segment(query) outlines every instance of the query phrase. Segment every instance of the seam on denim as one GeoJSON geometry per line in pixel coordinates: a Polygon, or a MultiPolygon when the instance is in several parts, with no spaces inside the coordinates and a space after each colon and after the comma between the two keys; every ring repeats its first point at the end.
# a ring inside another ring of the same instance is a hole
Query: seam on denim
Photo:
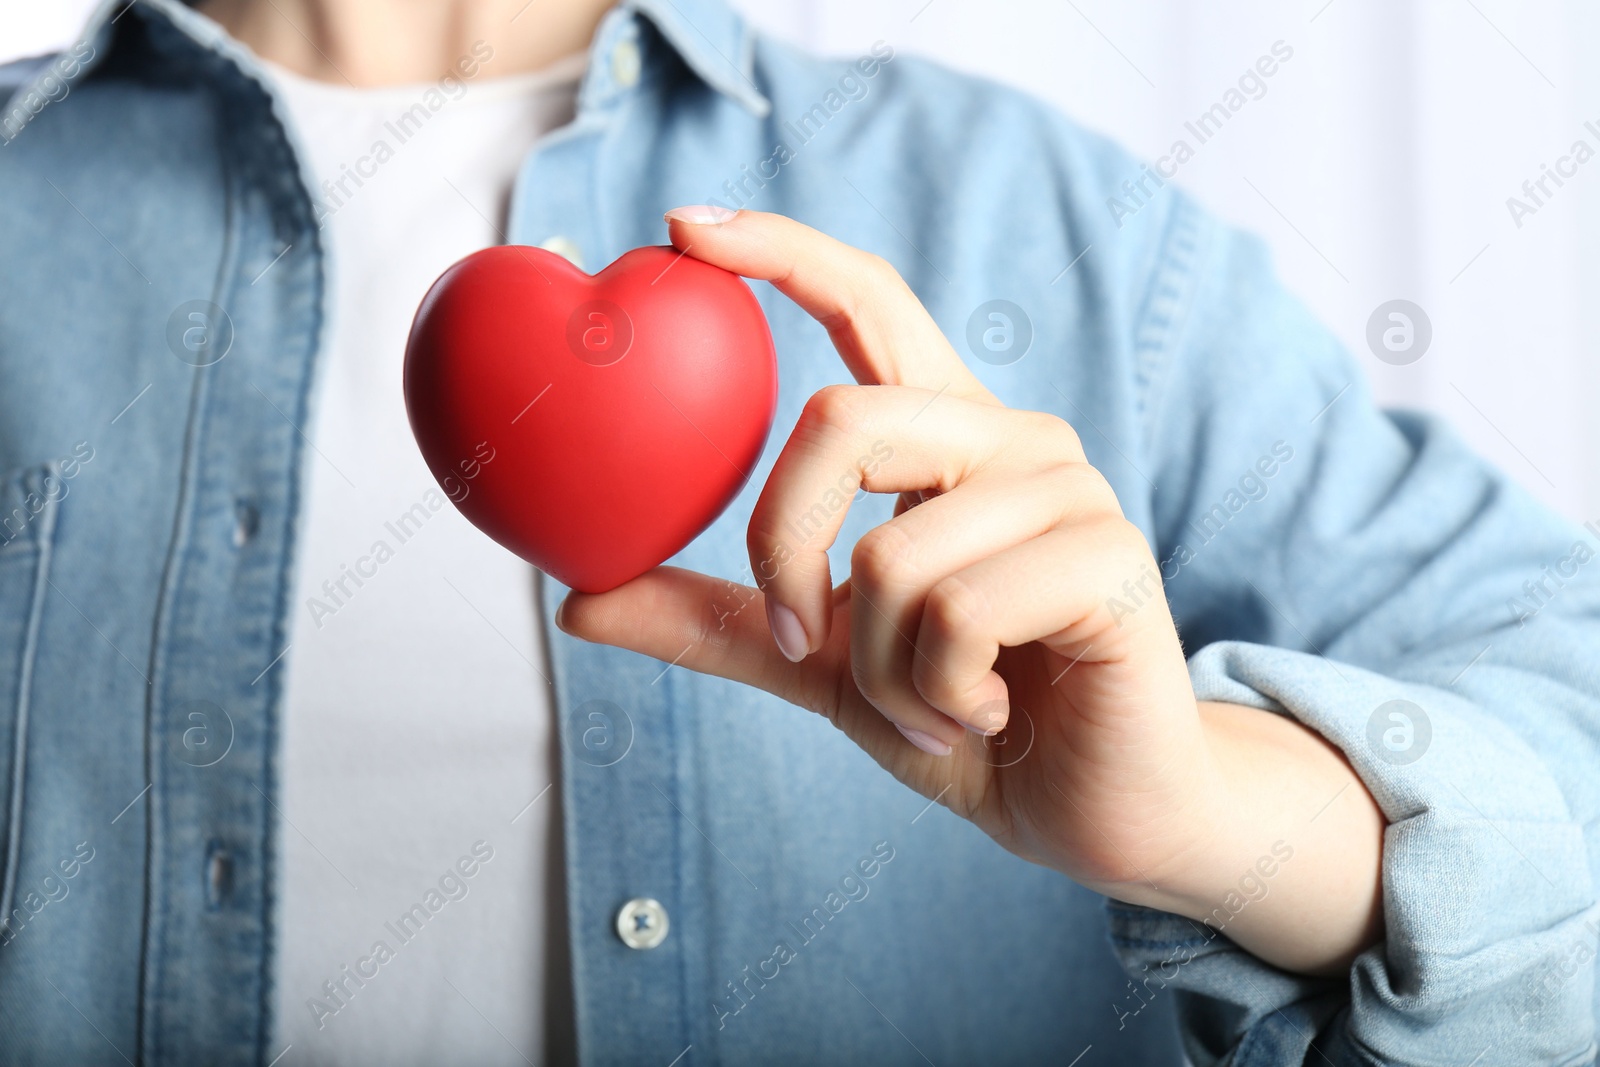
{"type": "Polygon", "coordinates": [[[159,1034],[144,1033],[149,1014],[154,1010],[158,1019],[163,955],[160,938],[167,925],[169,895],[157,892],[156,874],[166,838],[161,829],[163,782],[158,755],[156,709],[159,686],[165,683],[167,663],[165,649],[174,601],[178,597],[196,486],[197,425],[203,421],[209,379],[201,367],[193,370],[178,494],[151,632],[149,659],[149,680],[145,696],[145,772],[150,788],[146,799],[145,924],[142,943],[141,989],[137,1023],[140,1055],[161,1063],[159,1034]],[[151,919],[159,911],[159,921],[151,919]]]}
{"type": "MultiPolygon", "coordinates": [[[[4,875],[0,888],[0,929],[9,922],[20,860],[25,792],[27,740],[31,699],[31,681],[52,557],[56,514],[59,501],[44,493],[45,502],[34,528],[34,587],[25,628],[17,688],[16,720],[13,725],[13,746],[11,795],[7,810],[6,851],[0,858],[0,872],[4,875]]],[[[53,461],[33,470],[43,470],[43,478],[59,477],[57,466],[53,461]]],[[[32,471],[28,471],[18,480],[25,483],[32,471]]]]}
{"type": "Polygon", "coordinates": [[[1107,917],[1112,928],[1106,932],[1114,941],[1121,940],[1131,945],[1136,944],[1171,946],[1202,945],[1215,944],[1223,935],[1223,931],[1180,916],[1173,916],[1165,921],[1135,918],[1130,921],[1125,913],[1113,913],[1107,917]],[[1129,930],[1116,930],[1116,926],[1133,927],[1160,930],[1176,926],[1181,923],[1193,931],[1192,935],[1161,934],[1155,932],[1143,934],[1129,930]]]}
{"type": "MultiPolygon", "coordinates": [[[[190,372],[190,391],[176,503],[168,535],[169,539],[162,565],[147,655],[147,686],[144,696],[144,774],[148,787],[143,813],[145,826],[142,915],[138,985],[135,1007],[135,1057],[140,1061],[160,1062],[159,1039],[152,1016],[160,1018],[159,978],[163,955],[156,941],[166,922],[166,895],[157,893],[156,859],[161,853],[157,843],[158,803],[156,747],[152,740],[155,730],[157,679],[164,678],[165,660],[161,653],[162,637],[171,609],[183,516],[193,491],[193,431],[199,394],[204,391],[206,378],[197,367],[190,372]]],[[[160,15],[140,11],[152,48],[162,48],[160,15]]]]}
{"type": "MultiPolygon", "coordinates": [[[[1319,1038],[1336,1022],[1342,1012],[1348,1017],[1348,999],[1318,1026],[1310,1011],[1301,1011],[1307,1001],[1303,998],[1278,1004],[1269,1004],[1263,1009],[1249,1008],[1253,1012],[1259,1011],[1253,1024],[1248,1025],[1235,1048],[1236,1063],[1241,1067],[1274,1067],[1285,1062],[1281,1055],[1286,1044],[1291,1048],[1299,1048],[1304,1062],[1333,1063],[1321,1048],[1315,1062],[1305,1058],[1319,1038]],[[1305,1031],[1289,1017],[1288,1013],[1298,1011],[1305,1017],[1303,1021],[1307,1027],[1315,1027],[1308,1041],[1305,1037],[1305,1031]]],[[[1339,1036],[1349,1038],[1348,1018],[1339,1036]]]]}
{"type": "MultiPolygon", "coordinates": [[[[572,931],[580,928],[573,915],[571,878],[576,866],[567,859],[571,811],[568,765],[569,743],[552,634],[557,628],[547,604],[553,597],[550,577],[538,568],[533,566],[532,594],[535,609],[540,615],[537,655],[541,656],[550,673],[548,689],[552,722],[551,736],[558,749],[548,763],[553,767],[555,803],[560,804],[552,830],[559,835],[562,869],[556,879],[546,877],[546,884],[557,883],[561,897],[559,914],[566,916],[564,928],[553,932],[553,938],[563,938],[567,976],[566,1009],[568,1017],[548,1024],[545,1037],[544,1059],[551,1060],[551,1048],[560,1048],[563,1038],[570,1038],[572,1055],[577,1062],[585,1062],[579,1043],[576,996],[578,985],[575,963],[578,954],[574,949],[572,931]]],[[[547,901],[544,906],[545,914],[553,914],[547,901]]]]}
{"type": "MultiPolygon", "coordinates": [[[[219,57],[239,79],[233,93],[254,96],[264,137],[258,150],[265,158],[257,171],[273,178],[264,188],[275,235],[306,242],[307,265],[288,263],[289,275],[275,279],[285,298],[280,322],[290,323],[304,313],[305,326],[286,339],[285,350],[299,354],[297,365],[285,361],[276,371],[298,379],[294,412],[299,425],[309,425],[327,319],[327,255],[306,171],[272,91],[230,59],[219,57]],[[288,232],[279,234],[276,225],[284,225],[288,232]]],[[[260,1060],[268,1059],[275,1023],[278,857],[274,815],[269,803],[260,805],[262,862],[261,937],[257,1046],[260,1060]]],[[[299,549],[304,468],[311,458],[298,433],[290,436],[281,549],[277,563],[270,648],[286,648],[295,564],[299,549]]],[[[268,798],[276,794],[279,766],[279,734],[283,671],[274,669],[264,681],[261,760],[263,784],[268,798]]],[[[235,272],[232,283],[238,287],[243,275],[235,272]]]]}
{"type": "Polygon", "coordinates": [[[1148,943],[1210,943],[1215,937],[1207,937],[1197,932],[1192,935],[1165,932],[1177,924],[1154,922],[1143,920],[1126,921],[1113,917],[1112,922],[1116,925],[1129,928],[1119,932],[1113,932],[1112,936],[1148,943]],[[1151,931],[1144,934],[1137,931],[1151,931]]]}
{"type": "Polygon", "coordinates": [[[1390,1063],[1360,1039],[1360,1038],[1347,1020],[1339,1036],[1343,1039],[1344,1044],[1352,1050],[1358,1058],[1357,1063],[1358,1067],[1390,1067],[1390,1063]]]}
{"type": "MultiPolygon", "coordinates": [[[[681,808],[685,805],[684,776],[678,771],[682,756],[681,733],[699,722],[698,716],[680,716],[679,709],[693,704],[680,698],[679,689],[687,684],[670,674],[662,681],[672,688],[663,693],[666,758],[663,762],[670,779],[668,783],[674,796],[673,803],[681,808]]],[[[671,881],[675,905],[685,917],[690,909],[685,905],[684,866],[685,817],[676,811],[671,814],[673,848],[670,857],[671,881]]],[[[682,1040],[687,1029],[691,1027],[688,991],[691,986],[687,956],[687,936],[682,936],[673,947],[678,973],[678,1037],[682,1040]]],[[[706,870],[713,869],[703,845],[699,851],[704,860],[696,872],[704,888],[706,870]]],[[[705,810],[695,809],[694,813],[698,826],[707,823],[705,810]]],[[[709,846],[710,837],[704,839],[709,846]]]]}
{"type": "MultiPolygon", "coordinates": [[[[609,98],[606,106],[595,108],[588,117],[593,122],[594,150],[589,154],[588,165],[591,180],[586,183],[595,238],[604,259],[609,263],[611,257],[604,254],[617,247],[618,234],[613,212],[607,212],[603,190],[609,188],[605,180],[612,172],[620,133],[636,115],[644,91],[664,93],[666,88],[660,69],[663,60],[658,51],[664,46],[671,47],[662,33],[653,23],[634,12],[636,22],[633,38],[641,51],[643,62],[655,68],[655,84],[644,89],[646,78],[642,76],[640,85],[620,98],[609,98]]],[[[598,262],[592,265],[597,272],[607,264],[598,262]]],[[[679,62],[685,61],[674,53],[679,62]]]]}
{"type": "Polygon", "coordinates": [[[553,614],[548,603],[558,597],[552,578],[540,572],[540,601],[544,619],[544,642],[548,651],[547,662],[551,670],[553,711],[555,718],[555,738],[560,747],[558,759],[560,765],[562,801],[562,877],[565,895],[566,929],[562,934],[568,939],[572,997],[570,1028],[576,1061],[585,1063],[585,1026],[596,1014],[585,1007],[586,955],[581,949],[580,940],[586,927],[581,905],[586,898],[580,881],[584,870],[578,847],[578,820],[576,798],[578,783],[570,724],[563,709],[570,705],[568,675],[555,651],[557,641],[553,635],[553,614]]]}
{"type": "MultiPolygon", "coordinates": [[[[220,101],[219,112],[244,112],[252,130],[267,134],[260,138],[241,138],[237,130],[219,131],[219,143],[231,141],[237,172],[266,176],[253,187],[263,196],[269,232],[293,244],[309,237],[306,254],[312,256],[310,273],[296,278],[293,259],[274,279],[283,296],[278,323],[291,324],[302,314],[307,319],[304,329],[284,335],[283,351],[308,352],[313,371],[324,325],[325,253],[307,184],[308,178],[270,89],[233,55],[196,42],[180,28],[166,22],[161,30],[192,54],[220,101]]],[[[260,832],[262,869],[261,888],[259,999],[255,1016],[257,1059],[265,1060],[273,1028],[277,854],[270,805],[262,803],[260,832]]],[[[297,437],[291,437],[288,459],[291,470],[286,493],[286,532],[280,557],[272,632],[273,647],[283,646],[300,494],[299,474],[306,454],[297,437]]],[[[262,777],[269,796],[275,791],[278,735],[276,713],[281,694],[281,675],[276,673],[264,686],[262,777]]],[[[241,287],[243,193],[241,183],[230,176],[226,188],[233,216],[232,253],[218,275],[218,293],[225,283],[233,293],[241,287]]],[[[315,374],[301,370],[295,412],[303,425],[315,374]]]]}
{"type": "Polygon", "coordinates": [[[1203,215],[1186,197],[1178,194],[1160,241],[1157,268],[1141,308],[1137,311],[1133,333],[1133,351],[1137,414],[1141,427],[1141,449],[1147,456],[1153,454],[1157,431],[1156,414],[1161,405],[1161,393],[1176,355],[1177,341],[1187,324],[1187,308],[1196,286],[1196,262],[1200,246],[1203,215]]]}
{"type": "MultiPolygon", "coordinates": [[[[1234,1067],[1276,1067],[1282,1060],[1277,1056],[1276,1035],[1269,1030],[1273,1026],[1271,1014],[1262,1014],[1255,1024],[1246,1028],[1231,1052],[1229,1062],[1234,1067]]],[[[1309,1052],[1309,1042],[1306,1047],[1309,1052]]]]}
{"type": "MultiPolygon", "coordinates": [[[[261,807],[263,864],[260,1047],[265,1054],[273,1035],[276,981],[278,840],[273,811],[265,804],[261,807]]],[[[303,476],[301,470],[309,456],[304,448],[297,448],[291,453],[286,508],[284,544],[278,567],[279,579],[275,598],[272,647],[285,648],[299,535],[303,476]]],[[[269,672],[263,719],[263,772],[267,796],[276,796],[279,766],[279,733],[284,671],[280,668],[269,672]]],[[[326,321],[322,299],[316,299],[312,318],[301,336],[311,351],[307,359],[313,364],[319,357],[322,331],[326,321]]],[[[314,287],[325,291],[326,276],[319,246],[316,250],[315,282],[307,282],[298,286],[304,294],[314,287]]],[[[308,370],[302,377],[300,412],[304,412],[309,403],[314,373],[308,370]]]]}
{"type": "Polygon", "coordinates": [[[1212,946],[1218,944],[1217,939],[1196,938],[1179,940],[1164,940],[1139,937],[1112,933],[1108,936],[1114,946],[1132,949],[1168,949],[1212,946]]]}
{"type": "MultiPolygon", "coordinates": [[[[136,1038],[140,1058],[162,1061],[164,1008],[162,994],[166,955],[163,937],[170,923],[172,902],[166,893],[156,894],[158,872],[165,877],[164,789],[156,735],[158,699],[164,694],[168,666],[166,654],[171,618],[188,562],[203,442],[211,400],[210,375],[202,368],[194,368],[180,470],[179,487],[167,555],[163,563],[155,615],[152,622],[145,720],[146,776],[150,789],[146,804],[145,927],[141,941],[140,987],[136,1017],[136,1038]]],[[[170,21],[164,11],[141,11],[151,46],[175,65],[186,66],[198,85],[212,89],[216,139],[220,147],[227,138],[222,123],[233,95],[225,84],[216,84],[229,61],[194,40],[170,21]]],[[[241,250],[241,212],[234,210],[234,176],[245,168],[231,168],[227,152],[221,152],[221,162],[225,210],[224,241],[213,282],[212,298],[215,303],[235,284],[241,250]]]]}
{"type": "Polygon", "coordinates": [[[1106,910],[1109,914],[1130,916],[1143,920],[1147,918],[1158,919],[1162,916],[1172,914],[1158,909],[1140,905],[1124,903],[1107,897],[1106,904],[1106,910]]]}
{"type": "Polygon", "coordinates": [[[1135,905],[1110,904],[1105,909],[1108,916],[1121,921],[1143,925],[1176,925],[1181,924],[1193,929],[1199,928],[1202,924],[1197,920],[1172,912],[1135,905]]]}

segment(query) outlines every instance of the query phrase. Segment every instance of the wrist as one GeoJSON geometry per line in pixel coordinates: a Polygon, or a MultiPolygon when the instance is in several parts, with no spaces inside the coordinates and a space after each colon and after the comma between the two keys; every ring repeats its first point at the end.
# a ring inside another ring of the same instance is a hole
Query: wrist
{"type": "Polygon", "coordinates": [[[1145,868],[1140,877],[1100,891],[1116,900],[1204,921],[1237,884],[1242,866],[1257,858],[1249,853],[1249,821],[1228,775],[1228,762],[1216,752],[1215,726],[1201,713],[1201,744],[1191,764],[1177,826],[1167,832],[1175,846],[1155,863],[1145,868]]]}
{"type": "Polygon", "coordinates": [[[1325,975],[1343,973],[1355,956],[1377,941],[1382,935],[1381,876],[1384,817],[1372,797],[1341,752],[1316,733],[1285,716],[1230,704],[1201,704],[1200,709],[1209,773],[1200,780],[1208,784],[1196,795],[1191,830],[1198,844],[1138,891],[1117,898],[1179,914],[1217,929],[1250,953],[1287,971],[1325,975]]]}

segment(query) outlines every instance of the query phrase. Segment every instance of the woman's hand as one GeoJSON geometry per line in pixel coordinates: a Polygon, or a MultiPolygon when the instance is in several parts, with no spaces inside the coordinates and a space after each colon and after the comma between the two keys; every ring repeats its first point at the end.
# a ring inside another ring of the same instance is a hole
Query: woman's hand
{"type": "Polygon", "coordinates": [[[1290,720],[1249,709],[1195,703],[1181,646],[1149,547],[1067,423],[1051,415],[1006,408],[969,372],[910,289],[888,264],[781,216],[684,208],[670,215],[673,242],[689,254],[750,278],[769,280],[824,325],[859,386],[829,386],[812,397],[775,464],[749,525],[748,548],[759,591],[675,568],[660,568],[604,595],[571,594],[557,618],[566,633],[652,655],[686,667],[755,685],[827,717],[898,779],[977,824],[1005,848],[1107,895],[1206,919],[1276,842],[1294,852],[1255,914],[1227,926],[1229,935],[1275,963],[1300,970],[1337,970],[1375,938],[1380,817],[1360,782],[1335,750],[1290,720]],[[856,490],[901,494],[897,514],[855,544],[849,580],[833,587],[827,556],[856,490]],[[1342,791],[1342,818],[1304,819],[1342,791]],[[1303,885],[1312,912],[1283,905],[1303,885]]]}

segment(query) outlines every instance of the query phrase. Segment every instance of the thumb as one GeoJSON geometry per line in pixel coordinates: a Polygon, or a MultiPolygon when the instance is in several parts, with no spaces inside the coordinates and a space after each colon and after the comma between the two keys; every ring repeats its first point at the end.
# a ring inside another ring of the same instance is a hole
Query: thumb
{"type": "Polygon", "coordinates": [[[827,648],[795,664],[780,653],[768,626],[763,594],[757,589],[675,567],[658,567],[606,593],[570,592],[555,616],[561,631],[587,641],[623,648],[678,666],[757,687],[807,709],[832,716],[839,653],[827,648]]]}

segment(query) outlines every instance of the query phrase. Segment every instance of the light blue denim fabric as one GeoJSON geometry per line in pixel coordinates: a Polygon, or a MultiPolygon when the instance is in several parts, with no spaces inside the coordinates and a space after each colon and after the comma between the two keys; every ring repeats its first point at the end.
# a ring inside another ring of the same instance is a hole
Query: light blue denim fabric
{"type": "MultiPolygon", "coordinates": [[[[1178,1064],[1183,1046],[1197,1064],[1575,1064],[1594,1056],[1600,598],[1595,536],[1545,512],[1432,419],[1375,410],[1356,362],[1276,284],[1262,250],[1168,187],[1119,227],[1105,204],[1138,164],[1021,95],[908,58],[823,61],[755,36],[716,0],[639,0],[608,15],[594,44],[576,121],[532,150],[516,189],[509,238],[527,244],[565,237],[592,271],[632,246],[663,241],[662,210],[710,199],[784,212],[893,261],[984,382],[1008,403],[1067,418],[1152,544],[1190,655],[1197,694],[1296,717],[1343,748],[1389,817],[1383,873],[1387,938],[1338,980],[1306,981],[1261,964],[1227,941],[1227,919],[1272,889],[1267,859],[1213,915],[1221,929],[1100,899],[1002,851],[974,828],[899,786],[824,722],[753,690],[563,636],[549,619],[564,590],[547,581],[541,594],[557,686],[577,1036],[584,1063],[1178,1064]],[[612,930],[618,904],[639,895],[665,903],[673,932],[653,951],[628,950],[612,930]],[[981,345],[992,299],[1023,309],[1032,335],[1001,360],[981,345]]],[[[325,248],[293,138],[247,55],[173,0],[101,9],[74,54],[7,69],[0,156],[0,711],[0,1063],[266,1064],[272,1057],[275,743],[301,482],[325,305],[325,248]],[[227,309],[232,347],[214,364],[181,343],[193,300],[227,309]]],[[[820,327],[761,285],[781,360],[779,441],[811,392],[847,377],[820,327]]],[[[776,448],[771,447],[748,489],[676,562],[735,579],[745,574],[744,528],[776,448]]],[[[843,575],[853,538],[889,514],[887,500],[857,503],[834,561],[843,575]]]]}

